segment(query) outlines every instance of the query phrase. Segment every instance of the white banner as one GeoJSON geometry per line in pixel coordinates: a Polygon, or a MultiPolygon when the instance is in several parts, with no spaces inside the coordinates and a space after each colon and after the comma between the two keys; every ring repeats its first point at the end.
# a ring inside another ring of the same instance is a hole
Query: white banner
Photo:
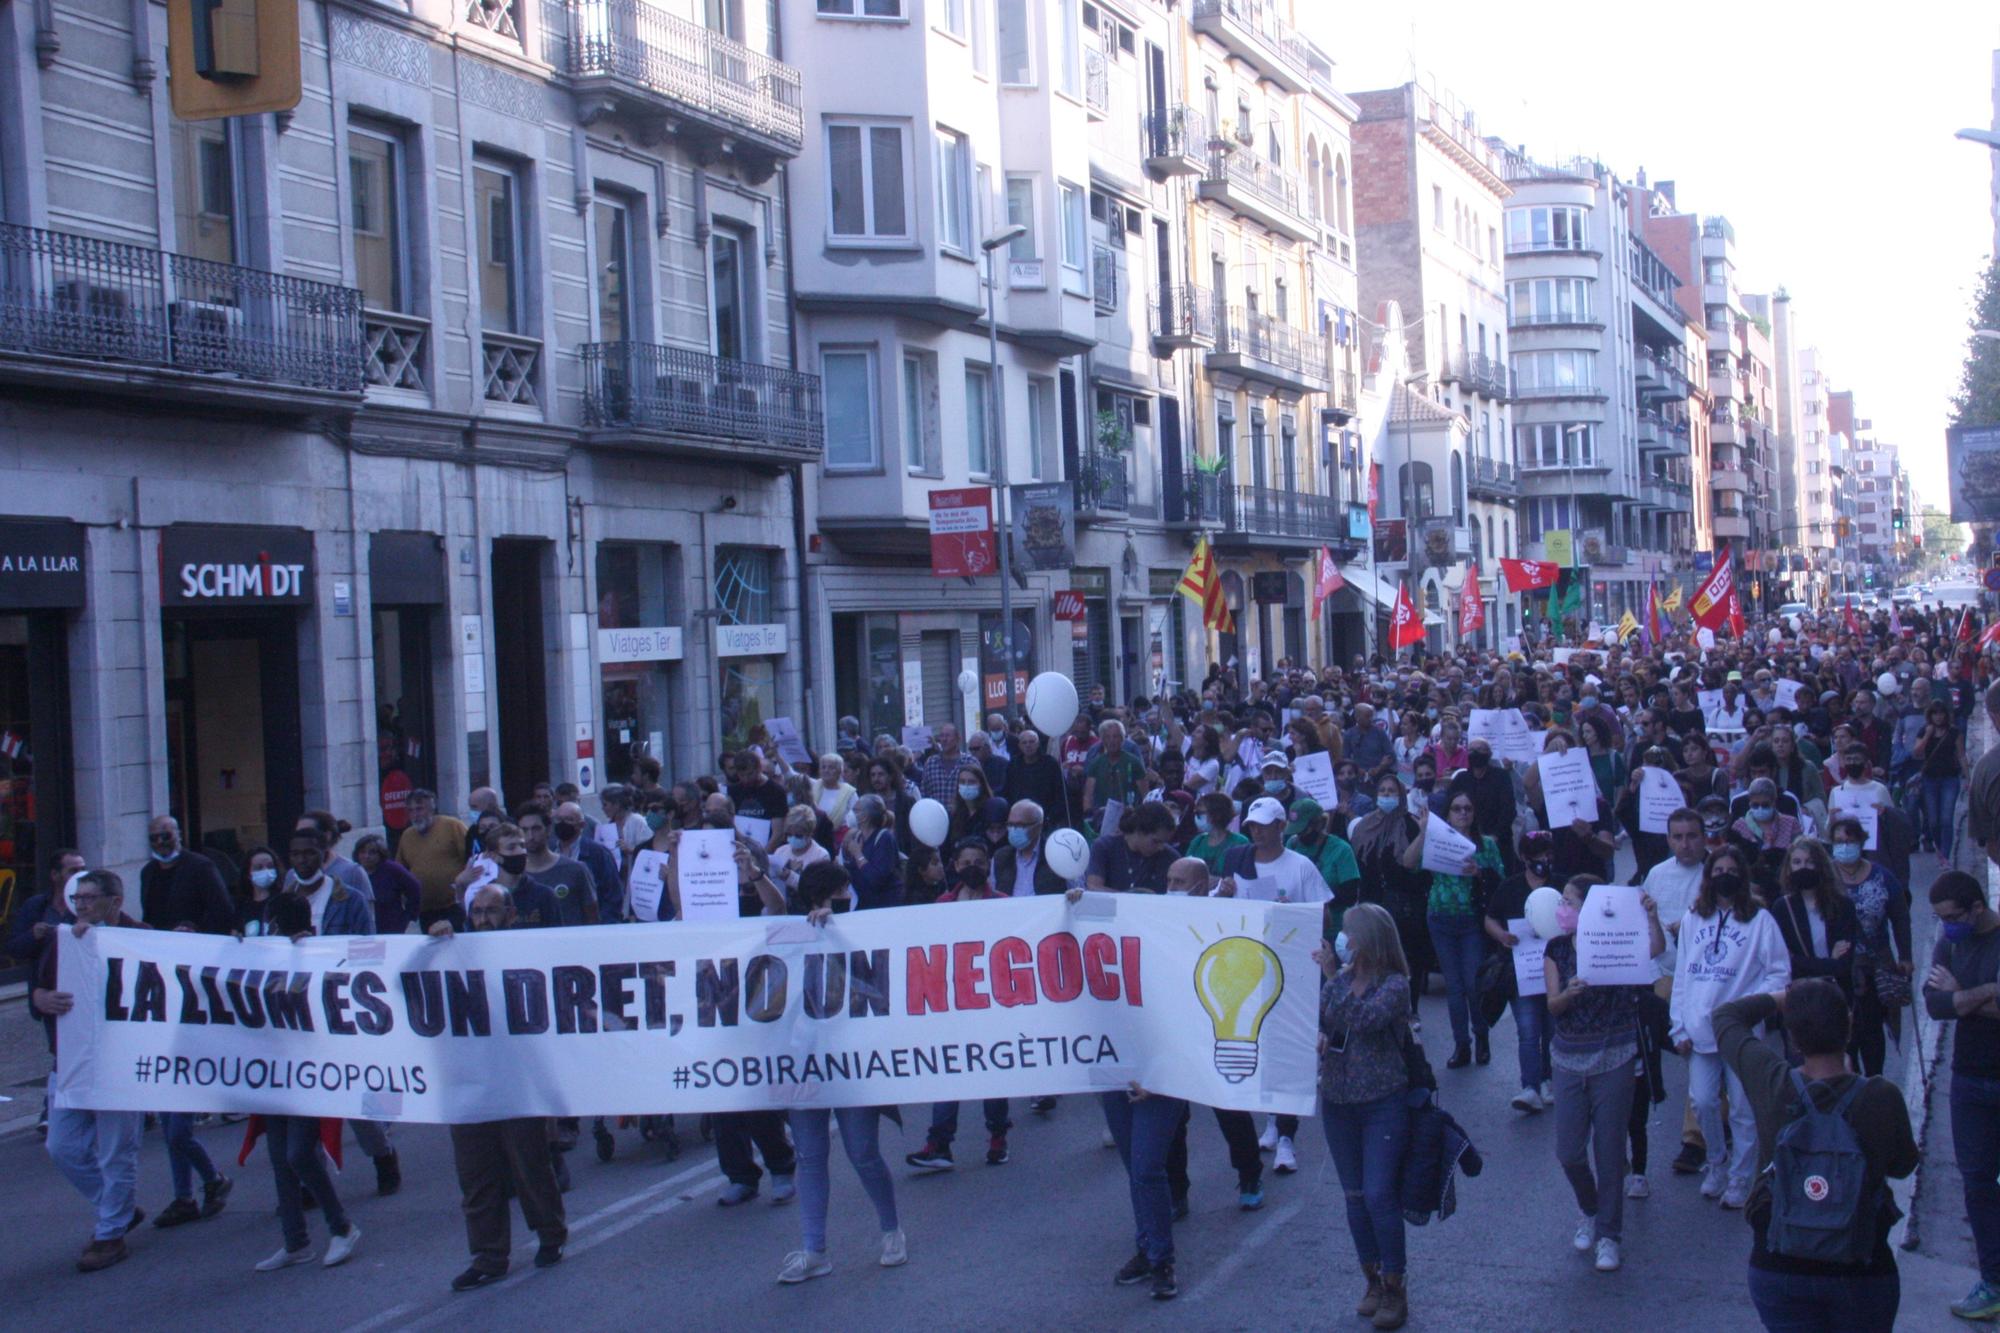
{"type": "Polygon", "coordinates": [[[1061,896],[878,910],[839,916],[819,929],[798,917],[453,935],[240,940],[181,932],[103,929],[59,937],[59,984],[77,1003],[59,1022],[61,1105],[109,1110],[252,1112],[429,1122],[470,1122],[520,1116],[734,1111],[769,1107],[871,1105],[1085,1093],[1130,1085],[1220,1108],[1307,1115],[1315,1112],[1319,907],[1091,892],[1072,908],[1061,896]]]}

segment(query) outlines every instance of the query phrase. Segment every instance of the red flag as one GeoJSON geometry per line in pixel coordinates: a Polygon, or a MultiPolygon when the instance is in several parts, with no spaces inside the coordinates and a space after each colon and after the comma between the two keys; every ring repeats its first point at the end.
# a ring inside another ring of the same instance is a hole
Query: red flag
{"type": "Polygon", "coordinates": [[[1323,603],[1332,593],[1343,587],[1345,582],[1328,549],[1322,545],[1315,557],[1316,573],[1313,597],[1312,615],[1315,620],[1319,617],[1323,603]]]}
{"type": "Polygon", "coordinates": [[[1961,643],[1971,642],[1974,638],[1969,606],[1962,610],[1961,619],[1955,635],[1956,640],[1961,643]]]}
{"type": "Polygon", "coordinates": [[[1560,567],[1552,562],[1503,559],[1499,561],[1503,578],[1509,592],[1515,593],[1554,587],[1560,572],[1560,567]]]}
{"type": "Polygon", "coordinates": [[[1211,548],[1204,536],[1198,540],[1177,590],[1202,606],[1204,626],[1224,633],[1234,632],[1233,615],[1226,601],[1220,575],[1211,548]]]}
{"type": "Polygon", "coordinates": [[[1732,586],[1728,600],[1728,623],[1732,634],[1740,640],[1744,635],[1745,623],[1741,608],[1739,593],[1732,586]]]}
{"type": "Polygon", "coordinates": [[[1851,634],[1860,634],[1862,631],[1854,612],[1852,605],[1843,606],[1843,615],[1846,629],[1851,634]]]}
{"type": "Polygon", "coordinates": [[[1464,588],[1461,595],[1459,634],[1462,639],[1483,627],[1486,619],[1478,582],[1478,566],[1474,563],[1469,565],[1464,588]]]}
{"type": "Polygon", "coordinates": [[[1425,630],[1412,601],[1408,586],[1399,587],[1398,597],[1394,610],[1390,641],[1392,651],[1423,641],[1425,630]]]}
{"type": "Polygon", "coordinates": [[[1731,595],[1733,584],[1731,558],[1726,550],[1719,554],[1715,568],[1697,591],[1690,606],[1696,625],[1718,631],[1730,613],[1731,595]]]}
{"type": "Polygon", "coordinates": [[[2000,643],[2000,618],[1996,618],[1994,622],[1988,626],[1979,638],[1977,646],[1982,651],[1986,648],[2000,643]]]}

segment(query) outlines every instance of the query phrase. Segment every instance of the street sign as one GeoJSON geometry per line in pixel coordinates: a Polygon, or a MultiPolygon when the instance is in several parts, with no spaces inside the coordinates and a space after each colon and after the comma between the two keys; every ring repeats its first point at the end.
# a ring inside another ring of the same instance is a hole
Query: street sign
{"type": "Polygon", "coordinates": [[[1984,586],[1989,590],[2000,592],[2000,566],[1986,570],[1983,577],[1984,586]]]}

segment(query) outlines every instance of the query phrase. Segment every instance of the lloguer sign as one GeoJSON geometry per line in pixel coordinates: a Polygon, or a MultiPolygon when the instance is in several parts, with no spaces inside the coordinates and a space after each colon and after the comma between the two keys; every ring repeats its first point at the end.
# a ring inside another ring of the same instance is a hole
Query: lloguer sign
{"type": "Polygon", "coordinates": [[[312,538],[306,531],[285,528],[172,525],[161,532],[162,605],[184,607],[307,605],[312,603],[312,538]]]}

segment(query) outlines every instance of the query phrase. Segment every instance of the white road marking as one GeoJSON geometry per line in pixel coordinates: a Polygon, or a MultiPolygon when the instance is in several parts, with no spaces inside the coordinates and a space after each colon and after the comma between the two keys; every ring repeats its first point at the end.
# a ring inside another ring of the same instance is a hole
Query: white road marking
{"type": "Polygon", "coordinates": [[[1250,1257],[1304,1208],[1306,1199],[1302,1196],[1291,1204],[1272,1213],[1254,1227],[1242,1240],[1231,1246],[1229,1255],[1203,1274],[1200,1279],[1184,1292],[1177,1304],[1197,1304],[1216,1290],[1225,1288],[1228,1282],[1250,1257]]]}

